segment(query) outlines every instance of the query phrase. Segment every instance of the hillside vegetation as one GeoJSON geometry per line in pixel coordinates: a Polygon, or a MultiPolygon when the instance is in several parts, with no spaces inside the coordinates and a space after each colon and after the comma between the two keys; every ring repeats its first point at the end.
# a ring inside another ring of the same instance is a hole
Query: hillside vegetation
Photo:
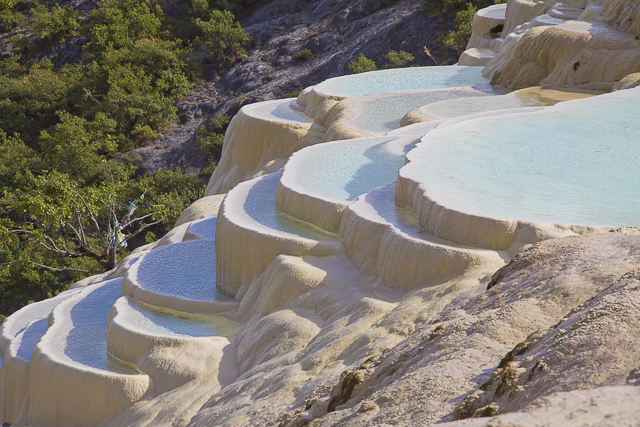
{"type": "MultiPolygon", "coordinates": [[[[5,316],[28,303],[53,296],[86,275],[109,270],[131,250],[164,234],[187,205],[203,195],[204,187],[220,155],[223,136],[229,117],[215,117],[194,136],[211,165],[199,174],[186,174],[178,168],[154,172],[154,176],[140,174],[138,147],[162,149],[157,138],[179,126],[176,103],[192,92],[194,85],[230,72],[251,46],[260,51],[260,41],[250,39],[234,18],[260,6],[256,0],[193,0],[186,2],[127,0],[104,0],[97,2],[49,2],[33,0],[0,0],[0,201],[0,316],[5,316]]],[[[444,9],[440,27],[448,28],[447,20],[467,4],[438,1],[423,4],[425,17],[444,9]]],[[[390,45],[380,55],[396,54],[379,66],[409,66],[401,51],[395,52],[390,45]]],[[[316,59],[316,46],[295,56],[303,68],[316,59]]],[[[380,10],[398,2],[378,2],[371,11],[380,10]]],[[[251,101],[239,91],[236,105],[251,101]]],[[[423,58],[422,63],[435,64],[435,59],[423,58]]]]}
{"type": "Polygon", "coordinates": [[[0,218],[0,314],[8,314],[28,302],[53,296],[84,275],[111,269],[130,247],[152,240],[171,226],[184,207],[201,196],[208,176],[184,175],[179,169],[159,172],[154,176],[136,176],[136,164],[124,154],[134,148],[151,143],[158,134],[172,125],[176,118],[175,101],[189,93],[203,66],[224,68],[243,56],[248,39],[231,12],[240,10],[246,2],[219,2],[212,5],[196,0],[181,10],[166,14],[158,3],[135,0],[101,0],[90,11],[33,1],[0,2],[0,20],[5,37],[3,48],[7,52],[0,61],[0,184],[3,189],[0,218]],[[74,58],[69,51],[68,46],[80,45],[74,58]]]}

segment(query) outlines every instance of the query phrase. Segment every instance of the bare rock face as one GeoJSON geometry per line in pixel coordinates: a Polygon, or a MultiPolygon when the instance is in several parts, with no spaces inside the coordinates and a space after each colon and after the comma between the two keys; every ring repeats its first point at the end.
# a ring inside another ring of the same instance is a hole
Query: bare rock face
{"type": "Polygon", "coordinates": [[[436,65],[424,52],[425,46],[435,53],[438,43],[435,21],[424,16],[420,0],[406,0],[391,2],[380,0],[325,0],[305,3],[301,1],[274,0],[241,18],[242,27],[250,36],[252,44],[245,59],[233,65],[220,76],[216,70],[205,71],[206,82],[195,88],[189,96],[178,104],[180,124],[157,139],[153,145],[135,150],[140,155],[139,172],[143,173],[180,166],[184,172],[195,173],[207,166],[195,141],[195,134],[198,128],[212,117],[234,111],[248,103],[286,97],[286,93],[316,84],[328,78],[348,74],[347,64],[362,53],[382,67],[386,54],[391,50],[402,50],[413,54],[416,59],[413,65],[436,65]],[[312,52],[310,56],[302,57],[298,53],[306,49],[312,52]]]}
{"type": "MultiPolygon", "coordinates": [[[[552,419],[555,425],[614,425],[640,419],[637,407],[640,389],[629,386],[639,384],[640,355],[635,350],[640,325],[637,315],[640,292],[639,266],[640,236],[611,234],[544,241],[524,252],[496,274],[489,289],[465,301],[453,301],[433,321],[418,326],[414,332],[378,360],[373,373],[361,369],[345,372],[331,395],[328,412],[319,417],[308,410],[298,415],[314,426],[428,425],[449,421],[451,426],[545,425],[552,419]],[[352,384],[347,402],[336,390],[345,390],[346,378],[360,372],[364,375],[352,384]],[[339,394],[341,406],[330,407],[339,394]],[[471,417],[493,417],[480,419],[453,421],[471,417]],[[574,418],[562,414],[574,412],[574,418]]],[[[298,425],[292,422],[282,425],[298,425]]]]}

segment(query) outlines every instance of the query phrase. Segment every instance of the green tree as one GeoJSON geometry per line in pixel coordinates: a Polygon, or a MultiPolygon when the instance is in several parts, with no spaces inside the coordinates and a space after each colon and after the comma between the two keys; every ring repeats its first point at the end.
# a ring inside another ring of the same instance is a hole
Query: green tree
{"type": "Polygon", "coordinates": [[[78,19],[79,13],[70,7],[62,8],[57,5],[50,11],[43,4],[39,4],[30,11],[34,19],[28,22],[31,29],[39,40],[46,40],[56,42],[64,40],[64,36],[68,35],[79,29],[80,25],[78,19]]]}
{"type": "Polygon", "coordinates": [[[385,68],[401,68],[406,67],[415,60],[414,55],[404,51],[397,51],[391,50],[385,57],[386,61],[385,68]]]}
{"type": "Polygon", "coordinates": [[[245,55],[245,49],[248,43],[248,37],[237,22],[234,21],[233,14],[227,11],[215,10],[211,12],[208,20],[203,20],[198,17],[195,21],[195,27],[199,32],[199,36],[195,39],[194,44],[202,50],[207,59],[217,65],[224,66],[231,63],[245,55]]]}
{"type": "Polygon", "coordinates": [[[441,44],[447,48],[459,54],[460,54],[465,50],[471,36],[473,17],[477,11],[477,7],[470,3],[467,3],[466,9],[460,11],[456,14],[455,21],[457,28],[451,31],[441,38],[441,44]]]}
{"type": "Polygon", "coordinates": [[[348,65],[348,69],[351,74],[354,74],[378,70],[377,66],[376,66],[375,62],[365,57],[365,55],[361,53],[358,58],[350,61],[348,65]]]}

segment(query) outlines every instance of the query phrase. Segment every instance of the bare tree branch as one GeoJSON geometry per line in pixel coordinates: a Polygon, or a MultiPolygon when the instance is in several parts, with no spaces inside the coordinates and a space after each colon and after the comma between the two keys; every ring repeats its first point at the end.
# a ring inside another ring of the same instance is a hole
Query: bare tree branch
{"type": "MultiPolygon", "coordinates": [[[[140,217],[136,217],[122,225],[121,228],[123,228],[123,229],[134,223],[139,222],[149,217],[159,214],[159,212],[153,212],[140,217]]],[[[157,222],[153,223],[156,224],[157,222]]]]}

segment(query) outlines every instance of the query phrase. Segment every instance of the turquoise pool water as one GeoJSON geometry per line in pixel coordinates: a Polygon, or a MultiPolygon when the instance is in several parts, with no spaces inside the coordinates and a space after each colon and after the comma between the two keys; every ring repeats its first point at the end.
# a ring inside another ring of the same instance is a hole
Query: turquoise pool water
{"type": "Polygon", "coordinates": [[[342,76],[329,79],[317,85],[315,90],[324,94],[349,97],[373,95],[378,93],[409,90],[437,89],[469,86],[489,82],[481,76],[482,67],[448,66],[438,66],[436,67],[419,67],[385,70],[342,76]]]}
{"type": "Polygon", "coordinates": [[[640,226],[640,132],[636,123],[640,106],[640,90],[632,89],[581,100],[565,102],[538,112],[467,121],[426,136],[416,151],[422,171],[413,168],[412,175],[420,177],[429,196],[440,203],[459,211],[496,218],[580,225],[640,226]]]}
{"type": "MultiPolygon", "coordinates": [[[[220,292],[216,285],[215,258],[215,247],[213,239],[201,239],[163,246],[155,249],[144,256],[138,269],[137,281],[141,287],[155,293],[173,296],[191,300],[204,301],[221,301],[230,299],[220,292]]],[[[213,223],[209,220],[209,225],[213,227],[213,223]]]]}
{"type": "Polygon", "coordinates": [[[301,151],[296,157],[294,167],[287,170],[288,179],[296,183],[294,187],[303,189],[315,195],[343,201],[349,201],[374,189],[396,181],[398,171],[404,164],[404,155],[413,145],[413,139],[398,139],[386,137],[356,139],[316,145],[301,151]]]}

